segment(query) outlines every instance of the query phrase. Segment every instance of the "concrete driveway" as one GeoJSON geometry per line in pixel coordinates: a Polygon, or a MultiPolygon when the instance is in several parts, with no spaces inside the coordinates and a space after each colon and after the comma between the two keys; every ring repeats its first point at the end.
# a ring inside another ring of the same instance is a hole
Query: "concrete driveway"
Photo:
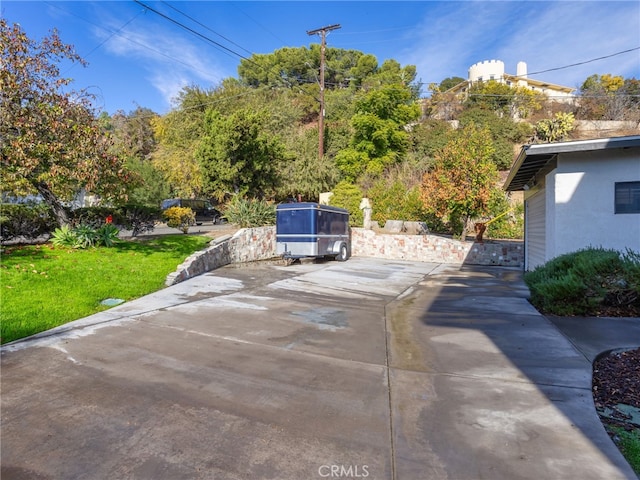
{"type": "Polygon", "coordinates": [[[352,257],[350,261],[281,266],[270,264],[226,267],[29,340],[2,348],[2,479],[319,479],[324,478],[415,479],[617,479],[636,478],[604,431],[593,408],[590,387],[591,363],[548,321],[529,306],[519,271],[502,268],[459,267],[352,257]]]}

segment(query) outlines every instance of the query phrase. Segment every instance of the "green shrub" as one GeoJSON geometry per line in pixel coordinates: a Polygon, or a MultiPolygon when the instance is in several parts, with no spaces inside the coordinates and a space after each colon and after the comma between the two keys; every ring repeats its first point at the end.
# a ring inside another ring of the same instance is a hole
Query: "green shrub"
{"type": "Polygon", "coordinates": [[[350,214],[350,225],[356,227],[361,227],[363,224],[363,211],[359,208],[363,197],[363,192],[358,186],[342,180],[333,190],[333,194],[329,200],[330,205],[339,207],[348,210],[350,214]]]}
{"type": "Polygon", "coordinates": [[[58,225],[57,221],[48,206],[44,204],[2,204],[0,208],[0,241],[7,241],[22,237],[29,239],[35,239],[42,235],[50,234],[58,225]]]}
{"type": "Polygon", "coordinates": [[[113,207],[94,206],[92,207],[83,207],[75,209],[70,212],[70,219],[73,226],[89,226],[96,229],[108,222],[106,218],[111,217],[111,221],[116,224],[124,224],[117,209],[113,207]]]}
{"type": "Polygon", "coordinates": [[[160,208],[141,205],[129,204],[118,207],[119,221],[115,223],[121,224],[127,229],[132,231],[132,236],[138,236],[139,234],[153,231],[156,223],[162,219],[162,212],[160,208]]]}
{"type": "Polygon", "coordinates": [[[485,238],[504,239],[522,239],[524,235],[524,205],[522,202],[516,203],[511,203],[508,199],[503,191],[495,188],[488,203],[489,215],[491,219],[488,223],[485,238]]]}
{"type": "Polygon", "coordinates": [[[596,315],[629,311],[640,307],[640,255],[628,250],[626,254],[601,248],[588,248],[575,252],[559,256],[532,271],[525,274],[524,279],[531,292],[531,303],[542,312],[559,315],[596,315]]]}
{"type": "Polygon", "coordinates": [[[269,202],[263,200],[253,199],[246,199],[236,195],[224,208],[224,215],[229,222],[237,225],[242,228],[250,228],[271,225],[275,225],[276,217],[276,206],[269,202]]]}
{"type": "Polygon", "coordinates": [[[372,220],[377,221],[382,227],[387,220],[424,221],[426,217],[424,209],[424,205],[420,197],[420,189],[418,185],[408,189],[403,182],[398,179],[391,181],[381,179],[376,182],[368,192],[368,196],[372,204],[372,220]]]}
{"type": "Polygon", "coordinates": [[[178,229],[187,235],[190,226],[195,224],[195,214],[191,208],[185,207],[170,207],[163,212],[163,215],[169,227],[178,229]]]}

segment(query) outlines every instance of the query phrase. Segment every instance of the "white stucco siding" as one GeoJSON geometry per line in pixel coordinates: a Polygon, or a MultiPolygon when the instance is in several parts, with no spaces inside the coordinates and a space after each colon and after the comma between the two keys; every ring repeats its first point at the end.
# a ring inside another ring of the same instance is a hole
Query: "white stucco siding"
{"type": "Polygon", "coordinates": [[[612,248],[624,251],[627,247],[640,252],[640,214],[614,214],[614,195],[616,182],[640,181],[640,154],[636,149],[599,152],[588,152],[559,155],[556,170],[549,175],[554,177],[548,179],[547,188],[553,188],[546,197],[555,197],[555,216],[546,218],[554,224],[552,236],[547,236],[547,257],[549,258],[590,246],[612,248]]]}

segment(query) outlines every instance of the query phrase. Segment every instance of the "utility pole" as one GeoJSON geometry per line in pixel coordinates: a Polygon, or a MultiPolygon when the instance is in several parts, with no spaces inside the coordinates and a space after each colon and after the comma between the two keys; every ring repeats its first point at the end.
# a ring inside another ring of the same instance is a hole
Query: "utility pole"
{"type": "Polygon", "coordinates": [[[325,113],[324,90],[325,68],[325,60],[326,38],[327,32],[341,28],[340,24],[334,24],[306,32],[309,35],[321,34],[321,48],[320,71],[320,96],[319,100],[320,104],[320,108],[318,124],[319,132],[319,160],[324,156],[324,119],[325,113]]]}

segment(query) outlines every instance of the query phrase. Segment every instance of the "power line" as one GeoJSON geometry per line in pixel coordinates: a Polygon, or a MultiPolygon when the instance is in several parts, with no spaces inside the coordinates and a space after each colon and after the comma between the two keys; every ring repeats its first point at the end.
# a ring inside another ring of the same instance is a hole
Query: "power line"
{"type": "Polygon", "coordinates": [[[631,52],[633,51],[640,50],[640,47],[635,47],[630,49],[629,49],[589,60],[576,63],[560,67],[557,67],[539,71],[530,73],[527,75],[535,75],[552,71],[555,71],[573,67],[582,65],[605,59],[631,52]]]}
{"type": "MultiPolygon", "coordinates": [[[[130,42],[171,60],[207,76],[211,74],[202,70],[177,58],[171,56],[163,52],[131,38],[119,32],[131,21],[129,21],[118,30],[114,31],[103,26],[95,23],[72,12],[62,8],[56,4],[52,4],[48,2],[42,2],[44,3],[76,17],[85,22],[111,34],[107,41],[114,36],[120,37],[130,42]]],[[[96,50],[100,46],[107,42],[105,40],[97,47],[93,49],[90,53],[96,50]]],[[[133,19],[137,18],[138,15],[133,19]]]]}
{"type": "Polygon", "coordinates": [[[139,0],[133,0],[138,4],[142,6],[146,9],[164,18],[174,24],[198,37],[216,46],[233,55],[245,60],[250,61],[251,60],[235,51],[204,35],[181,23],[167,15],[145,4],[139,0]]]}
{"type": "Polygon", "coordinates": [[[230,43],[251,55],[255,54],[236,43],[224,36],[213,30],[206,25],[200,22],[196,19],[192,17],[181,11],[167,2],[163,1],[162,3],[177,12],[199,25],[230,43]]]}

